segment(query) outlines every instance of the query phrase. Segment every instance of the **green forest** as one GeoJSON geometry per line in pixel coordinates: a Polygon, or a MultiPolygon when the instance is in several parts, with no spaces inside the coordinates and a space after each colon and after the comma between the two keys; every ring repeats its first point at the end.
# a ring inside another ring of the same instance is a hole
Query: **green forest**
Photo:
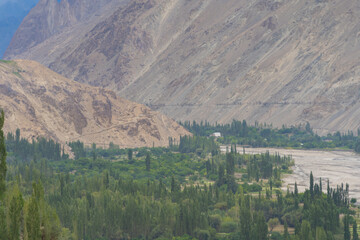
{"type": "MultiPolygon", "coordinates": [[[[215,126],[188,125],[189,128],[198,128],[193,136],[184,136],[177,140],[169,138],[169,147],[122,149],[112,143],[105,149],[93,145],[88,147],[79,141],[67,143],[72,152],[67,152],[65,147],[49,139],[40,138],[29,141],[21,137],[20,129],[5,136],[3,131],[4,117],[3,112],[0,117],[0,239],[13,240],[25,239],[30,240],[93,240],[148,239],[201,240],[222,239],[259,240],[271,239],[286,240],[295,239],[299,240],[358,239],[357,231],[355,199],[349,199],[349,185],[340,183],[336,189],[329,187],[329,182],[318,180],[310,173],[308,190],[300,194],[296,183],[293,191],[280,191],[282,174],[289,174],[294,163],[292,157],[266,153],[254,155],[246,154],[236,149],[236,145],[231,145],[226,153],[221,153],[219,143],[234,143],[250,144],[255,138],[256,127],[248,127],[241,122],[240,133],[232,132],[217,140],[208,136],[215,130],[215,126]]],[[[269,136],[276,136],[279,130],[270,130],[269,136]]],[[[268,136],[266,143],[272,142],[268,136]]]]}
{"type": "Polygon", "coordinates": [[[309,123],[296,126],[292,126],[288,127],[284,125],[280,128],[273,128],[271,124],[260,124],[256,122],[253,126],[247,124],[245,120],[242,121],[234,120],[229,124],[211,124],[208,122],[199,122],[193,121],[192,123],[188,121],[180,124],[197,136],[209,136],[215,132],[220,132],[222,136],[216,140],[222,144],[236,144],[255,147],[285,147],[307,149],[332,149],[336,148],[343,149],[351,149],[360,152],[360,128],[357,132],[356,135],[351,131],[344,133],[337,132],[333,134],[329,134],[325,136],[320,136],[315,133],[314,132],[309,123]]]}

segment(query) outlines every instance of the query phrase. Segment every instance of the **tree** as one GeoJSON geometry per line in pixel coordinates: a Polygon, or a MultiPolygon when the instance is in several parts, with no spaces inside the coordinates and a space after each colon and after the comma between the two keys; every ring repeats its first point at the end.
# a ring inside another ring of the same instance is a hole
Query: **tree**
{"type": "Polygon", "coordinates": [[[283,239],[285,240],[289,240],[290,239],[290,235],[288,231],[288,225],[286,220],[285,218],[284,225],[284,230],[283,239]]]}
{"type": "Polygon", "coordinates": [[[146,167],[146,171],[150,171],[150,167],[151,159],[150,154],[151,153],[147,152],[145,160],[146,167]]]}
{"type": "Polygon", "coordinates": [[[312,171],[311,170],[310,177],[310,194],[312,198],[314,194],[314,180],[312,171]]]}
{"type": "Polygon", "coordinates": [[[128,161],[131,162],[132,162],[133,158],[133,153],[132,149],[128,149],[128,161]]]}
{"type": "Polygon", "coordinates": [[[6,161],[7,152],[6,151],[5,140],[3,131],[4,121],[4,113],[5,112],[1,111],[0,120],[0,202],[4,197],[4,196],[6,188],[5,182],[6,178],[6,174],[7,170],[6,161]]]}
{"type": "Polygon", "coordinates": [[[227,153],[226,156],[226,172],[228,176],[233,176],[234,174],[235,164],[234,155],[232,151],[231,153],[227,153]]]}
{"type": "Polygon", "coordinates": [[[268,226],[266,223],[265,218],[263,212],[255,212],[254,214],[252,227],[251,228],[251,238],[249,239],[256,240],[264,240],[268,239],[268,226]]]}
{"type": "Polygon", "coordinates": [[[7,239],[7,233],[6,216],[4,206],[0,205],[0,239],[7,239]]]}
{"type": "Polygon", "coordinates": [[[316,230],[316,240],[327,240],[327,236],[325,231],[323,227],[317,227],[316,230]]]}
{"type": "Polygon", "coordinates": [[[344,227],[344,240],[350,240],[351,236],[350,234],[349,221],[349,216],[347,215],[345,215],[343,219],[344,227]]]}
{"type": "Polygon", "coordinates": [[[92,150],[91,154],[94,161],[97,159],[96,146],[96,145],[94,142],[92,145],[92,150]]]}
{"type": "Polygon", "coordinates": [[[359,240],[358,234],[357,231],[357,225],[356,220],[354,220],[353,227],[353,240],[359,240]]]}
{"type": "Polygon", "coordinates": [[[268,221],[268,222],[271,233],[275,227],[280,224],[279,219],[277,218],[273,218],[268,221]]]}
{"type": "Polygon", "coordinates": [[[311,228],[310,223],[308,221],[304,220],[301,225],[301,240],[313,240],[311,228]]]}
{"type": "Polygon", "coordinates": [[[313,134],[313,132],[309,123],[310,122],[307,122],[305,128],[308,133],[313,134]]]}
{"type": "Polygon", "coordinates": [[[245,198],[242,195],[241,197],[240,216],[240,226],[241,232],[243,239],[250,239],[251,228],[252,222],[251,209],[250,196],[247,195],[245,198]]]}
{"type": "Polygon", "coordinates": [[[4,198],[6,187],[5,183],[6,177],[7,168],[6,163],[6,158],[7,154],[6,150],[5,141],[3,130],[4,122],[4,113],[1,109],[0,122],[0,239],[6,239],[7,237],[7,229],[6,224],[5,209],[3,204],[2,201],[4,198]]]}
{"type": "Polygon", "coordinates": [[[28,240],[36,240],[40,239],[41,234],[40,229],[40,222],[39,207],[39,203],[33,192],[33,195],[30,200],[30,202],[28,206],[26,220],[26,227],[28,235],[28,240]]]}
{"type": "Polygon", "coordinates": [[[22,211],[24,203],[22,196],[17,186],[15,186],[12,192],[12,196],[9,209],[9,224],[8,239],[11,240],[19,240],[20,236],[20,228],[22,215],[22,211]]]}
{"type": "Polygon", "coordinates": [[[221,164],[220,164],[218,172],[218,180],[217,184],[219,187],[224,184],[225,181],[224,176],[224,166],[221,164]]]}
{"type": "Polygon", "coordinates": [[[108,189],[110,184],[110,180],[109,173],[106,169],[103,173],[103,184],[106,190],[107,189],[108,189]]]}

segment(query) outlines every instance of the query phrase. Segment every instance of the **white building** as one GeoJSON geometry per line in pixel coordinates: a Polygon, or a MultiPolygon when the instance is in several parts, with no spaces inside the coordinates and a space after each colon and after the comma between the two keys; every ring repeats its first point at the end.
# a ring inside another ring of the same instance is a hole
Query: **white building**
{"type": "Polygon", "coordinates": [[[210,135],[211,136],[212,136],[216,138],[221,137],[221,133],[220,132],[216,132],[210,135]]]}

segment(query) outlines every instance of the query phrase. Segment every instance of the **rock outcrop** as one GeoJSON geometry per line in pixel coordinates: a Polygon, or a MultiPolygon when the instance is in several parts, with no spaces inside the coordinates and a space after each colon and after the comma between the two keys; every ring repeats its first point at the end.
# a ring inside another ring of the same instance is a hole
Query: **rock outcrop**
{"type": "Polygon", "coordinates": [[[14,132],[19,127],[22,136],[28,139],[35,138],[39,136],[50,138],[62,143],[80,140],[87,145],[95,143],[99,146],[106,147],[112,142],[121,147],[160,146],[167,146],[169,137],[178,139],[180,135],[189,134],[185,129],[172,120],[159,113],[155,112],[143,105],[131,102],[119,97],[112,91],[83,84],[67,79],[36,62],[25,60],[8,61],[0,61],[0,108],[4,109],[6,117],[5,132],[14,132]]]}

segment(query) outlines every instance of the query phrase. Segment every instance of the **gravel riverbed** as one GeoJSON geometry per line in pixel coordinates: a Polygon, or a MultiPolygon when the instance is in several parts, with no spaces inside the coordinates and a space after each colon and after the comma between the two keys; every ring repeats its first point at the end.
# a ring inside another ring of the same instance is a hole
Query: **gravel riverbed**
{"type": "MultiPolygon", "coordinates": [[[[273,148],[246,148],[244,152],[252,154],[264,153],[268,151],[273,154],[277,152],[281,155],[291,155],[295,162],[295,166],[293,168],[293,174],[286,175],[283,179],[283,191],[288,188],[292,191],[296,181],[300,192],[305,190],[305,188],[309,188],[309,176],[311,171],[313,172],[314,180],[318,182],[321,176],[323,183],[323,190],[326,191],[327,181],[329,178],[330,186],[336,188],[336,184],[348,183],[350,186],[350,197],[360,200],[360,155],[350,151],[335,151],[313,150],[274,149],[273,148]]],[[[221,151],[226,151],[226,146],[221,146],[221,151]]],[[[242,149],[238,148],[242,154],[242,149]]]]}

